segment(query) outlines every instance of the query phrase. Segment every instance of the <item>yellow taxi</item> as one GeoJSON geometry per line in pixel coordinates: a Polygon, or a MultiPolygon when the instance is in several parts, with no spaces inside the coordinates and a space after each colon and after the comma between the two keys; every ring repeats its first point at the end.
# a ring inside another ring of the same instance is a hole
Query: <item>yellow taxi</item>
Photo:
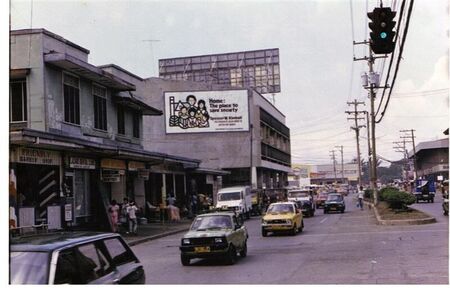
{"type": "Polygon", "coordinates": [[[304,225],[303,220],[303,216],[301,211],[294,202],[279,202],[270,204],[265,214],[262,219],[261,223],[262,236],[265,237],[267,236],[268,232],[288,232],[292,235],[294,235],[298,232],[302,232],[304,225]]]}

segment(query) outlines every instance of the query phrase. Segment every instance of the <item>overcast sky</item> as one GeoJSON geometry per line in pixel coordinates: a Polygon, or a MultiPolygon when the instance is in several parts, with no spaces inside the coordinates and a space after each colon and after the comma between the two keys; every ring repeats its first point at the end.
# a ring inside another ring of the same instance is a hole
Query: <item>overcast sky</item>
{"type": "MultiPolygon", "coordinates": [[[[362,57],[366,51],[365,46],[352,46],[353,38],[359,41],[367,39],[366,12],[377,5],[379,1],[352,0],[304,1],[180,1],[48,1],[12,0],[10,9],[11,15],[11,29],[44,28],[90,50],[89,62],[95,65],[114,63],[144,78],[157,75],[157,60],[163,58],[231,52],[270,48],[280,48],[281,92],[275,95],[275,106],[286,115],[286,122],[291,131],[291,144],[293,163],[314,164],[330,162],[329,151],[337,145],[344,145],[344,160],[349,161],[356,156],[355,135],[344,111],[349,110],[346,101],[360,98],[369,107],[366,91],[361,87],[360,73],[367,70],[367,62],[353,62],[353,52],[358,57],[362,57]],[[160,40],[152,45],[144,39],[160,40]]],[[[391,160],[401,159],[401,154],[394,151],[392,142],[400,139],[400,129],[416,129],[416,143],[445,137],[442,132],[449,126],[448,61],[448,2],[444,0],[415,0],[402,60],[393,94],[386,115],[377,127],[377,154],[391,160]]],[[[361,149],[363,158],[367,159],[366,130],[362,128],[361,149]]],[[[384,6],[400,7],[401,1],[385,1],[384,6]]],[[[383,69],[381,60],[377,60],[375,67],[379,72],[383,69]]],[[[387,61],[383,74],[387,72],[387,61]]]]}

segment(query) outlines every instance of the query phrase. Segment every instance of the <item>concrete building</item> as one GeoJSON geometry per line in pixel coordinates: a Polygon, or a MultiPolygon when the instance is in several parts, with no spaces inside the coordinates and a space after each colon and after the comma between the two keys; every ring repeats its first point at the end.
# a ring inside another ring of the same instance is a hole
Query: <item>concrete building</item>
{"type": "Polygon", "coordinates": [[[144,137],[160,126],[143,126],[143,120],[147,117],[161,117],[163,111],[144,102],[152,100],[140,97],[140,87],[146,84],[145,80],[115,65],[95,66],[88,62],[89,50],[43,29],[13,30],[10,37],[10,204],[16,209],[19,226],[47,223],[50,228],[85,226],[109,228],[107,207],[113,198],[120,203],[127,195],[146,211],[147,202],[157,205],[164,202],[165,192],[173,191],[181,196],[187,193],[186,171],[199,167],[200,160],[167,154],[170,149],[153,150],[152,140],[146,140],[144,150],[144,137]],[[155,179],[163,181],[154,184],[155,179]],[[172,175],[166,179],[166,173],[172,175]]]}
{"type": "MultiPolygon", "coordinates": [[[[449,179],[449,138],[442,139],[433,141],[422,142],[415,146],[415,150],[416,154],[417,172],[418,177],[427,179],[431,176],[434,180],[438,180],[438,176],[440,176],[444,179],[449,179]]],[[[414,152],[410,151],[408,155],[412,161],[414,158],[414,152]]]]}
{"type": "Polygon", "coordinates": [[[251,185],[255,188],[276,190],[285,186],[287,182],[287,174],[290,170],[291,159],[290,152],[290,130],[285,124],[285,116],[273,105],[260,94],[252,89],[234,88],[227,86],[188,81],[179,81],[156,78],[145,79],[143,94],[147,98],[146,103],[164,111],[164,117],[144,117],[144,126],[153,127],[145,130],[144,139],[144,147],[166,152],[172,154],[201,160],[199,170],[210,171],[229,171],[227,175],[211,177],[209,181],[209,191],[215,193],[211,186],[216,183],[214,190],[220,182],[222,186],[239,185],[251,185]],[[189,97],[195,102],[206,101],[209,121],[202,122],[207,125],[190,128],[188,115],[184,120],[182,115],[178,116],[184,107],[189,108],[189,97]],[[230,102],[235,100],[225,106],[236,106],[236,111],[239,116],[229,116],[219,105],[211,102],[230,102]]]}
{"type": "Polygon", "coordinates": [[[317,165],[312,168],[310,175],[312,184],[322,185],[335,183],[343,184],[341,183],[354,185],[358,184],[358,167],[357,163],[344,163],[344,174],[342,174],[342,170],[341,165],[336,165],[335,170],[333,164],[321,165],[317,165]]]}

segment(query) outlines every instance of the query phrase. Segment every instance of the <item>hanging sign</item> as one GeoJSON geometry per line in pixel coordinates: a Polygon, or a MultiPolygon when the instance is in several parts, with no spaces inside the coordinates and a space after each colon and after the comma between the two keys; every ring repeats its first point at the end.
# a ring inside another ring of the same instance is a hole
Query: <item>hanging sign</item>
{"type": "Polygon", "coordinates": [[[101,171],[101,180],[104,182],[109,182],[107,183],[116,182],[120,182],[120,172],[119,170],[103,169],[101,171]]]}
{"type": "Polygon", "coordinates": [[[149,171],[151,170],[147,169],[138,169],[138,178],[145,180],[149,180],[149,171]]]}
{"type": "Polygon", "coordinates": [[[140,169],[145,169],[145,164],[141,162],[131,161],[129,161],[128,164],[128,170],[131,171],[138,171],[140,169]]]}
{"type": "Polygon", "coordinates": [[[95,161],[94,159],[78,157],[70,157],[69,160],[69,166],[70,168],[83,169],[94,169],[96,168],[95,161]]]}

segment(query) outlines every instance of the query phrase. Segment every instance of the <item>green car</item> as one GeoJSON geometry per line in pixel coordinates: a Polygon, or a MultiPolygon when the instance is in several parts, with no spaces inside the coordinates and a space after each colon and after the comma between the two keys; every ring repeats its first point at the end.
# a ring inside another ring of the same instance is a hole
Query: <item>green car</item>
{"type": "Polygon", "coordinates": [[[234,212],[217,212],[215,213],[210,213],[197,216],[193,222],[188,233],[183,236],[180,247],[181,255],[181,261],[182,265],[187,266],[190,264],[190,260],[196,258],[225,258],[228,264],[234,264],[237,258],[238,252],[241,257],[246,257],[247,253],[247,245],[248,233],[246,228],[234,212]]]}

